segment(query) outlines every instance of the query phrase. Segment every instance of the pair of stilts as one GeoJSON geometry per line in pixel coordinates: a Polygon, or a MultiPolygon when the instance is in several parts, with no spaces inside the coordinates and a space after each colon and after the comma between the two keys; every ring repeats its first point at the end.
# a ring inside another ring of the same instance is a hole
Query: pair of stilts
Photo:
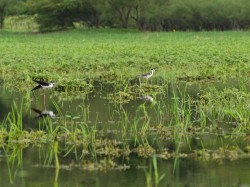
{"type": "MultiPolygon", "coordinates": [[[[44,89],[44,90],[44,94],[46,89],[50,88],[54,88],[52,87],[56,84],[52,81],[50,83],[42,81],[32,80],[37,83],[38,83],[38,86],[34,87],[31,91],[33,91],[41,88],[44,89]]],[[[156,69],[150,69],[152,70],[148,73],[142,74],[137,76],[140,78],[144,78],[148,80],[151,76],[152,77],[155,70],[156,69]]],[[[44,95],[44,99],[45,97],[45,93],[44,95]]]]}
{"type": "MultiPolygon", "coordinates": [[[[40,81],[36,80],[32,80],[37,83],[37,84],[39,84],[30,91],[34,91],[38,89],[43,89],[44,91],[44,106],[45,110],[43,111],[46,111],[46,89],[49,89],[54,87],[55,83],[52,81],[48,83],[49,82],[40,81]]],[[[140,84],[141,86],[141,78],[145,78],[148,81],[149,78],[152,77],[155,70],[156,69],[150,69],[152,70],[148,73],[143,74],[136,76],[139,77],[140,84]]],[[[46,115],[50,116],[52,114],[44,112],[34,109],[32,109],[36,112],[41,115],[41,116],[46,115]]]]}

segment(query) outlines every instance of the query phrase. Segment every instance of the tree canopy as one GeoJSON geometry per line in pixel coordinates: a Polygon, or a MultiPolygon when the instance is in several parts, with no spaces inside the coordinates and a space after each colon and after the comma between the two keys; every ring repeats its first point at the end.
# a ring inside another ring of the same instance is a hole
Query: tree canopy
{"type": "Polygon", "coordinates": [[[36,21],[39,25],[41,30],[54,30],[74,27],[74,23],[77,22],[90,27],[122,27],[120,28],[136,27],[141,30],[159,31],[178,30],[216,30],[243,29],[248,29],[250,26],[250,0],[161,0],[38,0],[0,0],[0,27],[3,27],[4,19],[9,9],[10,14],[30,14],[36,16],[36,21]]]}
{"type": "Polygon", "coordinates": [[[5,17],[10,9],[11,5],[12,7],[14,3],[19,1],[17,0],[0,0],[0,29],[2,29],[4,25],[4,21],[5,17]]]}

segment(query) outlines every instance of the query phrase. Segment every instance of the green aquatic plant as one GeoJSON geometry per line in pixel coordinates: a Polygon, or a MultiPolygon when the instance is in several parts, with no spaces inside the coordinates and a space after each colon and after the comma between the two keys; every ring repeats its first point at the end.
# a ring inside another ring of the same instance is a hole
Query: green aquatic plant
{"type": "Polygon", "coordinates": [[[234,88],[225,88],[224,90],[220,91],[214,88],[211,88],[210,91],[200,96],[199,108],[204,112],[205,112],[208,120],[212,122],[216,120],[221,121],[233,121],[238,124],[246,127],[248,122],[250,119],[250,114],[248,108],[249,108],[250,96],[248,93],[243,90],[241,90],[234,88]]]}
{"type": "Polygon", "coordinates": [[[21,147],[17,144],[15,144],[12,146],[3,147],[2,149],[4,152],[4,156],[5,154],[8,169],[8,173],[9,179],[11,184],[13,184],[13,182],[17,176],[19,170],[22,169],[23,165],[23,147],[21,147]]]}
{"type": "Polygon", "coordinates": [[[146,158],[153,155],[154,153],[155,155],[156,150],[148,144],[144,144],[146,145],[140,145],[137,147],[136,147],[134,151],[137,152],[139,157],[144,157],[146,158]]]}
{"type": "Polygon", "coordinates": [[[172,99],[171,97],[172,102],[170,106],[170,112],[173,117],[172,120],[171,125],[176,125],[185,130],[187,130],[188,125],[191,124],[192,109],[191,106],[191,100],[190,96],[186,95],[186,91],[181,92],[177,86],[177,88],[173,87],[173,94],[172,99]]]}
{"type": "Polygon", "coordinates": [[[6,119],[9,126],[10,127],[9,132],[13,132],[17,130],[22,131],[23,127],[22,118],[22,107],[23,99],[21,103],[19,108],[15,102],[13,104],[12,111],[7,115],[6,119]]]}
{"type": "Polygon", "coordinates": [[[125,92],[119,91],[120,92],[108,94],[107,97],[104,98],[108,99],[111,103],[113,102],[117,104],[122,104],[127,103],[131,100],[132,100],[134,96],[130,94],[125,92]]]}
{"type": "MultiPolygon", "coordinates": [[[[1,124],[1,127],[4,131],[4,128],[6,133],[7,133],[6,139],[7,138],[10,140],[15,141],[21,144],[24,143],[25,145],[25,135],[22,134],[23,129],[22,114],[22,102],[21,103],[20,109],[14,101],[12,108],[12,111],[8,113],[4,120],[1,124]],[[24,141],[24,142],[22,141],[23,139],[24,141]]],[[[10,141],[6,142],[9,143],[10,143],[10,141]]]]}
{"type": "Polygon", "coordinates": [[[56,136],[55,138],[53,148],[55,161],[55,165],[57,170],[59,170],[60,166],[58,155],[58,141],[56,136]]]}
{"type": "Polygon", "coordinates": [[[150,164],[149,162],[149,167],[147,171],[145,168],[145,175],[146,179],[147,187],[158,187],[161,181],[164,179],[165,175],[166,174],[163,174],[159,176],[159,172],[158,168],[157,159],[155,155],[152,158],[150,164]]]}

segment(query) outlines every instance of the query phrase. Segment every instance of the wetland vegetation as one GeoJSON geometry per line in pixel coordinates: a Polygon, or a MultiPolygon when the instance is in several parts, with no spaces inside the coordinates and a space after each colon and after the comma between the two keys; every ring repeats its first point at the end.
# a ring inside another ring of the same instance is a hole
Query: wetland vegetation
{"type": "Polygon", "coordinates": [[[77,171],[83,171],[86,178],[80,182],[83,186],[142,185],[146,186],[177,185],[195,185],[196,180],[190,181],[186,179],[189,168],[202,171],[210,167],[227,170],[233,165],[232,170],[226,177],[236,176],[235,181],[226,179],[219,181],[214,177],[199,182],[200,185],[212,184],[226,187],[233,182],[235,186],[244,183],[249,184],[248,171],[243,167],[245,162],[249,161],[250,153],[249,123],[250,117],[250,95],[249,91],[250,53],[250,32],[181,32],[161,33],[139,32],[132,30],[104,29],[77,29],[75,30],[42,34],[36,33],[0,31],[0,45],[1,105],[0,144],[1,148],[0,161],[5,163],[8,175],[6,184],[25,184],[28,169],[26,165],[38,170],[49,171],[53,173],[50,184],[56,186],[60,183],[60,175],[70,170],[81,176],[77,171]],[[32,79],[48,81],[53,80],[56,84],[55,88],[46,92],[46,101],[43,91],[29,92],[35,85],[32,79]],[[147,72],[152,68],[157,69],[148,81],[139,82],[137,75],[147,72]],[[105,182],[105,172],[109,173],[112,179],[119,175],[124,181],[111,184],[105,182]],[[55,117],[38,118],[37,112],[46,110],[55,112],[55,117]],[[123,171],[129,175],[138,174],[141,182],[129,183],[125,181],[134,178],[122,176],[123,171]],[[245,175],[236,175],[243,168],[245,175]],[[235,168],[237,162],[242,168],[235,168]]]}

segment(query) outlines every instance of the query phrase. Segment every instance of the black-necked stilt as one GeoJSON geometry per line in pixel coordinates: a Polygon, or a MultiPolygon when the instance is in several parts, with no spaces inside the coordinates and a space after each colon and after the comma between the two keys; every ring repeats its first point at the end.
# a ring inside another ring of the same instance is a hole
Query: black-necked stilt
{"type": "Polygon", "coordinates": [[[50,88],[54,88],[53,87],[55,83],[52,81],[48,83],[49,82],[40,81],[36,80],[32,80],[37,83],[38,83],[38,86],[34,87],[31,91],[34,91],[41,88],[44,89],[44,105],[46,105],[46,101],[45,90],[50,88]]]}
{"type": "Polygon", "coordinates": [[[38,83],[38,86],[34,87],[31,91],[33,91],[41,88],[44,89],[53,88],[53,87],[55,83],[52,81],[50,83],[42,81],[32,80],[37,83],[38,83]]]}
{"type": "Polygon", "coordinates": [[[48,110],[44,110],[42,111],[38,109],[32,108],[31,109],[38,114],[37,117],[37,118],[48,117],[52,118],[56,116],[55,115],[53,111],[48,110]]]}
{"type": "Polygon", "coordinates": [[[155,69],[150,69],[152,70],[148,73],[143,74],[139,75],[138,75],[140,83],[141,85],[141,78],[145,78],[146,80],[146,84],[148,80],[148,79],[153,76],[155,69]]]}
{"type": "Polygon", "coordinates": [[[150,69],[152,70],[148,73],[142,74],[143,75],[138,75],[139,77],[148,79],[153,76],[153,74],[155,70],[156,69],[150,69]]]}

